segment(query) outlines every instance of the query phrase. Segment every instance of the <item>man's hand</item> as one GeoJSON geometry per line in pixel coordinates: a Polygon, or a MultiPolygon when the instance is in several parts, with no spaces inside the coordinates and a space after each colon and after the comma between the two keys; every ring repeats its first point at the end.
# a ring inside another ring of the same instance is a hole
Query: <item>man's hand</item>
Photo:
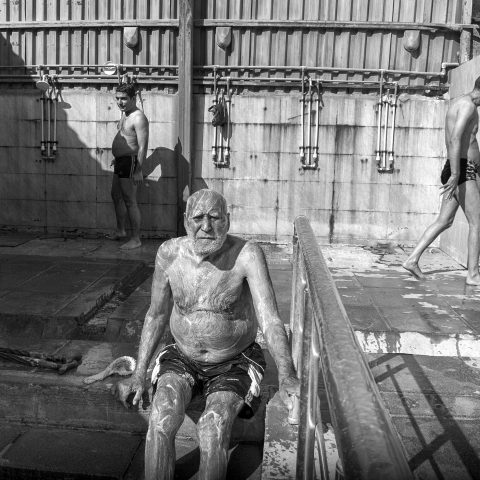
{"type": "Polygon", "coordinates": [[[141,168],[142,167],[136,167],[134,171],[132,177],[133,183],[136,185],[140,185],[143,181],[143,174],[141,168]]]}
{"type": "Polygon", "coordinates": [[[440,195],[445,195],[446,200],[449,200],[455,196],[456,190],[458,186],[459,176],[459,174],[455,175],[452,174],[446,183],[440,187],[441,192],[440,195]]]}
{"type": "Polygon", "coordinates": [[[113,158],[110,164],[110,166],[113,166],[114,168],[115,164],[115,158],[113,158]]]}
{"type": "Polygon", "coordinates": [[[145,389],[145,380],[141,379],[134,375],[126,379],[118,381],[112,388],[112,392],[115,397],[128,409],[137,405],[142,397],[144,393],[145,389]],[[129,397],[134,394],[133,400],[129,401],[129,397]]]}
{"type": "Polygon", "coordinates": [[[293,376],[289,376],[284,378],[279,381],[279,393],[282,400],[287,407],[290,412],[293,407],[293,399],[295,396],[298,397],[300,396],[300,383],[297,377],[293,376]]]}

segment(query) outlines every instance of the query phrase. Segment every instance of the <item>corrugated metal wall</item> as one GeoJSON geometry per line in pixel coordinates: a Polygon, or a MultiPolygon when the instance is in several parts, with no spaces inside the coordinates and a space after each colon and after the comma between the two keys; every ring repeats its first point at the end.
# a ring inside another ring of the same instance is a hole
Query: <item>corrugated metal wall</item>
{"type": "MultiPolygon", "coordinates": [[[[206,0],[194,2],[195,35],[194,40],[194,65],[226,65],[317,66],[347,68],[375,68],[420,71],[439,71],[442,62],[457,61],[459,33],[439,28],[421,30],[421,46],[418,56],[409,55],[403,48],[404,29],[395,29],[396,23],[415,22],[426,24],[453,24],[461,22],[461,0],[318,0],[206,0]],[[227,53],[215,44],[215,30],[222,20],[232,26],[233,48],[227,53]],[[349,22],[386,23],[375,29],[353,25],[349,22]],[[323,23],[313,26],[308,21],[335,22],[331,25],[323,23]]],[[[149,65],[177,65],[176,40],[178,20],[177,0],[1,0],[0,5],[0,23],[4,24],[5,43],[13,48],[0,48],[0,65],[16,64],[18,56],[26,65],[65,64],[81,65],[102,64],[108,60],[124,64],[149,65]],[[135,51],[125,46],[122,39],[123,25],[133,22],[139,26],[142,45],[135,51]],[[26,28],[16,22],[28,24],[26,28]]]]}

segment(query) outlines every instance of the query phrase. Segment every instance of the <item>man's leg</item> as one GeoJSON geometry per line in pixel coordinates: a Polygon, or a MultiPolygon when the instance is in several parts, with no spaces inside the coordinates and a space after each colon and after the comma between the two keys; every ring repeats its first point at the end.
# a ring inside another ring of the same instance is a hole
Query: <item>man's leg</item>
{"type": "Polygon", "coordinates": [[[208,395],[205,409],[198,423],[198,432],[200,452],[200,467],[198,476],[198,480],[220,480],[226,477],[228,458],[228,450],[230,442],[231,431],[234,421],[245,402],[236,393],[227,391],[219,391],[208,395]]]}
{"type": "Polygon", "coordinates": [[[419,267],[418,263],[421,256],[425,250],[438,236],[441,233],[450,227],[454,220],[459,204],[456,198],[447,199],[443,196],[440,212],[436,219],[425,231],[418,242],[416,246],[406,261],[402,265],[405,269],[418,278],[423,279],[425,276],[419,267]]]}
{"type": "Polygon", "coordinates": [[[176,457],[175,450],[175,436],[184,419],[186,409],[191,399],[192,391],[189,381],[185,378],[173,372],[166,372],[157,380],[157,389],[153,398],[148,430],[146,438],[145,457],[145,480],[169,480],[174,478],[175,461],[176,457]]]}
{"type": "Polygon", "coordinates": [[[132,230],[132,235],[130,240],[119,248],[125,249],[133,249],[141,246],[140,233],[140,224],[141,220],[140,211],[138,207],[136,196],[137,196],[137,187],[130,178],[120,178],[120,185],[128,216],[132,230]]]}
{"type": "Polygon", "coordinates": [[[469,225],[468,244],[467,269],[467,274],[466,283],[470,285],[480,285],[480,276],[478,264],[480,249],[480,194],[476,180],[469,180],[458,187],[458,194],[459,202],[465,214],[469,225]]]}
{"type": "Polygon", "coordinates": [[[114,173],[113,177],[111,189],[111,195],[113,202],[115,210],[116,218],[116,230],[113,235],[109,235],[111,239],[117,240],[126,236],[126,222],[127,212],[120,184],[120,179],[118,175],[114,173]]]}

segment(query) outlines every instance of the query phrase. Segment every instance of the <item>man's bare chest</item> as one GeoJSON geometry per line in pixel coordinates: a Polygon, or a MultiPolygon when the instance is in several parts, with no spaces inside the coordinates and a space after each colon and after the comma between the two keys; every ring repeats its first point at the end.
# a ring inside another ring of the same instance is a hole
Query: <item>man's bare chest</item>
{"type": "Polygon", "coordinates": [[[216,308],[221,305],[224,309],[236,303],[242,295],[246,283],[243,275],[236,269],[223,270],[210,265],[203,268],[188,269],[174,268],[169,269],[169,275],[170,285],[175,302],[180,305],[197,305],[216,308]]]}

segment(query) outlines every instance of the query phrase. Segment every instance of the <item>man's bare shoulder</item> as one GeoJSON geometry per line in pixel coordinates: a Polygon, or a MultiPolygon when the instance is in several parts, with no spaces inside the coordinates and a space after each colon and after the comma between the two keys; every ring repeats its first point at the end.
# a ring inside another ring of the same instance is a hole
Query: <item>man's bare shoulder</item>
{"type": "Polygon", "coordinates": [[[133,125],[137,127],[141,126],[148,125],[148,120],[146,116],[142,110],[138,109],[136,111],[131,114],[131,121],[133,125]]]}
{"type": "Polygon", "coordinates": [[[259,243],[254,240],[242,240],[243,242],[239,258],[242,263],[247,265],[251,265],[253,263],[259,263],[257,262],[265,263],[265,256],[263,251],[259,243]]]}
{"type": "Polygon", "coordinates": [[[456,115],[459,113],[470,114],[476,111],[476,107],[469,95],[463,95],[452,100],[451,101],[446,115],[456,115]]]}
{"type": "Polygon", "coordinates": [[[177,238],[170,239],[161,244],[157,251],[156,260],[156,265],[161,264],[164,268],[171,263],[182,254],[181,253],[187,249],[188,237],[179,237],[177,238]]]}

